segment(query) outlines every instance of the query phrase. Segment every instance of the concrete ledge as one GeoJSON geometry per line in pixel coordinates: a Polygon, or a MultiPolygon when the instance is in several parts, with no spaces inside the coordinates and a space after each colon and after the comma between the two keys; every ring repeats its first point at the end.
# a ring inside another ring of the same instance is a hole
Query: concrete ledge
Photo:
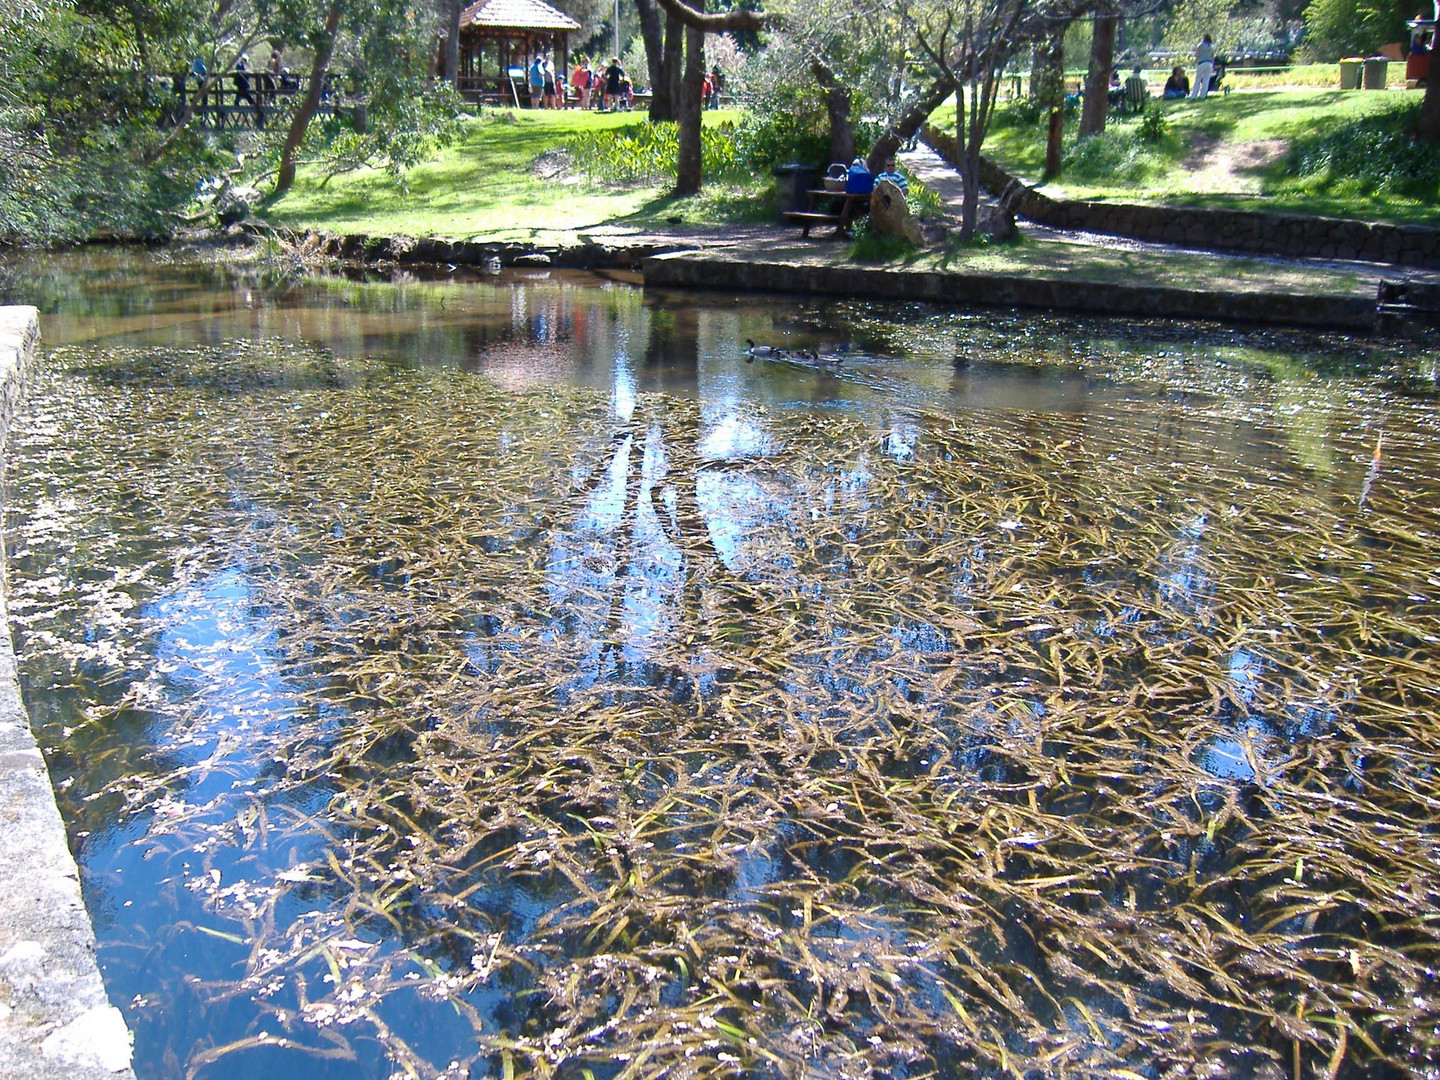
{"type": "MultiPolygon", "coordinates": [[[[34,739],[21,698],[3,593],[0,589],[0,834],[4,834],[4,857],[0,861],[0,1077],[33,1080],[135,1080],[131,1065],[131,1037],[121,1012],[109,1003],[96,962],[94,933],[81,897],[77,867],[70,852],[44,761],[34,739]]],[[[0,451],[21,390],[22,374],[38,342],[37,311],[32,307],[0,307],[0,451]]]]}
{"type": "Polygon", "coordinates": [[[1276,293],[1242,293],[993,274],[963,274],[845,266],[821,266],[782,262],[736,261],[721,254],[680,253],[647,258],[643,268],[646,287],[703,288],[862,297],[979,306],[1028,307],[1098,316],[1165,317],[1370,333],[1377,319],[1375,301],[1361,297],[1329,297],[1276,293]]]}

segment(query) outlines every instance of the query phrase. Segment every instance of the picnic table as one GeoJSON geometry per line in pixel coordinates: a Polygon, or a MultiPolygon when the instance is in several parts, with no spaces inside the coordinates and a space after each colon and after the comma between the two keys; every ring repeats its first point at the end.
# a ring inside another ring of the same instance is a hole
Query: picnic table
{"type": "Polygon", "coordinates": [[[819,189],[807,189],[808,203],[806,211],[787,211],[784,215],[788,223],[802,225],[802,237],[808,239],[811,228],[817,225],[832,224],[836,227],[832,237],[846,236],[852,221],[869,214],[871,193],[857,194],[819,189]],[[828,210],[816,209],[822,205],[830,205],[828,210]]]}

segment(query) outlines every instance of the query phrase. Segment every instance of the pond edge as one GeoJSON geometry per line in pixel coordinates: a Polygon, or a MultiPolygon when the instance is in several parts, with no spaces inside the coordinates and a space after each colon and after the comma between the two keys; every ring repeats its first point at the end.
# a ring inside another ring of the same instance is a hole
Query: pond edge
{"type": "MultiPolygon", "coordinates": [[[[0,830],[5,838],[5,856],[0,861],[0,1076],[47,1080],[133,1080],[131,1035],[120,1010],[109,1002],[97,963],[95,934],[81,895],[78,869],[70,851],[45,762],[35,740],[21,695],[4,592],[0,587],[0,830]]],[[[24,376],[38,345],[38,312],[33,306],[0,307],[0,469],[12,418],[23,394],[24,376]]]]}

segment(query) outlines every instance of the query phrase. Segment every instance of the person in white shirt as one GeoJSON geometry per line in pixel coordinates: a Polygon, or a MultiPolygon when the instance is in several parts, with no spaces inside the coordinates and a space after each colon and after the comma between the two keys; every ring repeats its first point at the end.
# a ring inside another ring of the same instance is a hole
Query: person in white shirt
{"type": "Polygon", "coordinates": [[[1197,47],[1195,53],[1197,65],[1195,78],[1190,95],[1192,99],[1203,99],[1207,97],[1214,66],[1214,47],[1210,36],[1207,32],[1203,37],[1202,41],[1197,47]]]}

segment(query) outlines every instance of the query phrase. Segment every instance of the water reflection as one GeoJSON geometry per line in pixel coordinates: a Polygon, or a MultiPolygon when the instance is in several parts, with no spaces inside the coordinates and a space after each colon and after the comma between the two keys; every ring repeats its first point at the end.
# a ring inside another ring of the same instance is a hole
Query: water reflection
{"type": "Polygon", "coordinates": [[[1329,376],[1313,413],[1293,407],[1333,342],[933,311],[659,296],[577,275],[398,283],[337,279],[282,284],[102,258],[13,280],[46,296],[48,356],[15,439],[12,614],[31,708],[78,845],[109,987],[135,1026],[145,1076],[633,1075],[693,1070],[728,1075],[1123,1074],[1210,1069],[1266,1078],[1295,1060],[1355,1076],[1433,1057],[1437,994],[1425,967],[1440,919],[1423,885],[1437,783],[1434,400],[1384,391],[1407,378],[1403,357],[1373,357],[1385,375],[1329,376]],[[844,356],[839,362],[744,362],[746,336],[844,356]],[[1355,504],[1382,422],[1387,460],[1361,511],[1355,504]]]}

